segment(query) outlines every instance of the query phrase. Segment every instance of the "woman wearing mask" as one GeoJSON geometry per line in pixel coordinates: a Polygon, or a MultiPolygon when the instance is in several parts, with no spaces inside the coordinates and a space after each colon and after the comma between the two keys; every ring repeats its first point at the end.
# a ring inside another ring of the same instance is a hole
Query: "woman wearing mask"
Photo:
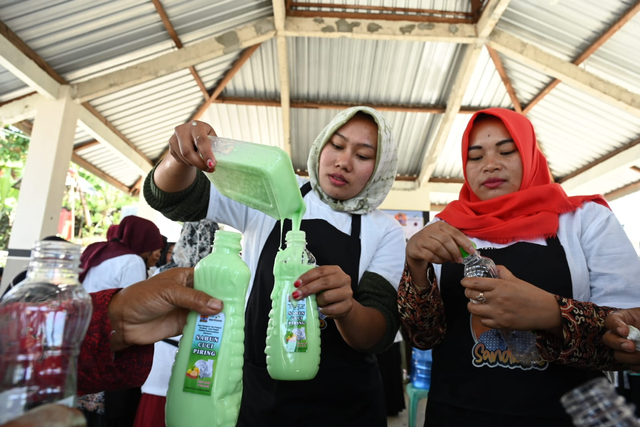
{"type": "MultiPolygon", "coordinates": [[[[244,233],[243,257],[253,273],[246,310],[244,388],[238,426],[325,425],[386,426],[386,419],[380,375],[373,355],[392,344],[398,325],[396,284],[400,281],[404,259],[404,235],[396,221],[376,209],[390,191],[396,174],[397,150],[388,124],[380,113],[368,107],[355,107],[341,112],[327,125],[314,142],[308,160],[309,180],[299,178],[300,190],[307,206],[300,228],[306,232],[307,246],[316,258],[319,266],[300,277],[292,297],[299,300],[316,293],[320,313],[327,325],[321,330],[322,352],[319,372],[314,380],[303,382],[272,381],[266,370],[265,339],[273,285],[273,266],[276,253],[281,245],[280,224],[267,215],[223,197],[198,170],[214,171],[216,162],[206,136],[215,134],[211,126],[195,121],[178,127],[170,142],[170,154],[149,174],[145,183],[145,197],[151,205],[173,219],[193,220],[205,217],[230,225],[244,233]]],[[[291,228],[291,221],[285,221],[284,232],[291,228]]]]}

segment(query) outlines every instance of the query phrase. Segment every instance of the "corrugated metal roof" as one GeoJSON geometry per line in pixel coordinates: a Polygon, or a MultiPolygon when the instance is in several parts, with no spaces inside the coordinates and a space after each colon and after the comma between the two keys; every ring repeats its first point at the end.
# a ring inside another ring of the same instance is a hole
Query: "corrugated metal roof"
{"type": "MultiPolygon", "coordinates": [[[[329,6],[337,4],[344,5],[373,6],[377,6],[412,9],[437,10],[449,11],[466,12],[471,12],[471,2],[467,0],[456,0],[452,1],[440,0],[297,0],[297,3],[316,3],[329,6]]],[[[353,12],[357,9],[331,8],[322,8],[322,10],[328,10],[353,12]]],[[[369,11],[358,9],[357,12],[368,13],[380,13],[375,11],[369,11]]],[[[319,8],[309,8],[316,11],[319,8]]]]}
{"type": "Polygon", "coordinates": [[[205,115],[202,119],[210,123],[218,135],[238,140],[258,143],[282,148],[282,117],[281,108],[277,107],[256,106],[223,104],[212,104],[205,115]]]}
{"type": "Polygon", "coordinates": [[[433,176],[441,178],[458,178],[462,179],[464,176],[462,169],[461,152],[461,146],[462,136],[467,125],[472,115],[458,115],[455,119],[441,153],[437,160],[436,166],[434,170],[433,176]]]}
{"type": "Polygon", "coordinates": [[[530,103],[546,86],[554,80],[552,78],[519,62],[513,60],[501,54],[499,54],[504,67],[516,94],[520,102],[524,106],[530,103]]]}
{"type": "Polygon", "coordinates": [[[540,47],[567,61],[571,61],[576,58],[625,11],[635,2],[628,0],[605,1],[597,0],[547,0],[533,2],[529,0],[512,0],[498,23],[498,28],[508,31],[524,40],[540,47]]]}
{"type": "Polygon", "coordinates": [[[155,159],[164,151],[175,126],[186,122],[204,100],[203,95],[188,70],[183,70],[149,82],[93,100],[92,105],[127,138],[139,148],[148,158],[155,159]]]}
{"type": "Polygon", "coordinates": [[[562,177],[637,138],[640,133],[640,118],[620,110],[568,86],[561,83],[528,114],[534,125],[541,148],[547,156],[550,168],[554,176],[562,177]]]}
{"type": "Polygon", "coordinates": [[[624,87],[629,90],[640,94],[640,14],[635,17],[626,24],[592,55],[584,63],[584,68],[589,71],[624,87]]]}
{"type": "MultiPolygon", "coordinates": [[[[290,37],[288,43],[291,100],[301,101],[445,106],[454,81],[461,50],[458,44],[290,37]]],[[[0,19],[69,81],[75,82],[118,69],[176,49],[150,0],[45,0],[0,0],[0,19]]],[[[564,176],[640,136],[640,119],[561,84],[533,109],[530,115],[555,177],[564,176]]],[[[187,69],[91,101],[98,111],[152,160],[164,150],[174,127],[188,120],[204,98],[187,69]]],[[[512,0],[497,26],[564,59],[572,61],[635,2],[628,0],[605,3],[600,0],[512,0]]],[[[164,7],[183,44],[187,45],[272,14],[272,0],[161,0],[164,7]]],[[[640,15],[627,24],[582,65],[585,69],[640,94],[640,15]]],[[[275,145],[283,144],[281,108],[212,104],[207,118],[223,136],[275,145]]],[[[223,96],[272,99],[280,99],[280,81],[275,40],[264,42],[226,87],[223,96]]],[[[385,112],[400,146],[399,174],[418,175],[425,149],[436,134],[442,114],[385,112]]],[[[462,102],[464,107],[512,106],[491,59],[484,48],[462,102]]],[[[308,150],[316,135],[338,110],[291,109],[291,137],[294,167],[305,170],[308,150]]],[[[469,0],[298,0],[325,4],[358,5],[441,10],[471,11],[469,0]]],[[[547,76],[500,55],[521,104],[526,105],[552,80],[547,76]]],[[[470,115],[457,116],[435,168],[434,177],[462,178],[459,150],[460,138],[470,115]]],[[[128,162],[114,161],[109,147],[97,145],[79,151],[82,156],[129,186],[137,180],[137,173],[126,170],[128,162]]],[[[239,56],[237,52],[195,66],[208,89],[213,88],[239,56]]],[[[0,101],[33,91],[0,67],[0,101]]],[[[621,170],[599,183],[605,193],[632,181],[632,176],[621,170]]],[[[76,135],[76,143],[92,140],[91,135],[79,130],[76,135]]],[[[432,203],[440,203],[452,195],[432,194],[432,203]]]]}
{"type": "Polygon", "coordinates": [[[128,187],[130,187],[137,182],[140,177],[139,173],[126,162],[122,161],[120,156],[114,154],[110,148],[102,144],[98,144],[79,151],[76,154],[96,167],[122,183],[128,187]]]}
{"type": "Polygon", "coordinates": [[[513,105],[495,65],[486,48],[482,48],[478,61],[462,101],[462,105],[466,107],[481,108],[490,106],[513,109],[513,105]]]}
{"type": "Polygon", "coordinates": [[[444,104],[444,89],[449,81],[452,67],[460,49],[457,44],[341,39],[303,38],[291,38],[289,42],[289,60],[291,95],[292,99],[296,99],[337,102],[430,105],[444,104]]]}
{"type": "Polygon", "coordinates": [[[263,43],[251,56],[247,62],[243,65],[223,91],[224,96],[268,99],[280,101],[280,80],[278,64],[277,48],[275,39],[271,39],[263,43]]]}
{"type": "Polygon", "coordinates": [[[576,187],[575,189],[568,191],[568,195],[595,194],[606,194],[630,184],[640,181],[640,173],[629,168],[620,169],[601,177],[597,180],[581,186],[576,187]]]}
{"type": "MultiPolygon", "coordinates": [[[[33,0],[25,1],[6,1],[0,1],[0,19],[60,74],[68,80],[74,82],[116,70],[176,49],[164,26],[152,2],[145,0],[76,0],[69,2],[33,0]]],[[[271,15],[271,2],[264,0],[231,0],[212,2],[205,0],[192,0],[188,2],[172,0],[162,2],[183,44],[187,45],[213,35],[222,33],[258,18],[271,15]]]]}

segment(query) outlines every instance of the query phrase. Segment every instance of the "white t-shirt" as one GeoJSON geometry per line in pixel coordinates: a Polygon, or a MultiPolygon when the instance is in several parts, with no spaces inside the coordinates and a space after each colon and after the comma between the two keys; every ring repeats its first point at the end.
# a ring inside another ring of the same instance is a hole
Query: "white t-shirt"
{"type": "MultiPolygon", "coordinates": [[[[359,267],[359,280],[365,271],[376,273],[383,277],[397,289],[403,272],[405,259],[405,239],[403,230],[395,219],[379,210],[361,216],[361,253],[359,267]]],[[[262,249],[277,220],[249,207],[222,196],[212,184],[207,218],[220,223],[229,225],[243,233],[242,246],[243,258],[252,272],[251,284],[247,293],[248,298],[253,284],[254,276],[262,249]]],[[[320,200],[314,192],[310,191],[304,198],[307,209],[302,219],[323,219],[345,234],[351,235],[351,214],[336,211],[320,200]]],[[[298,177],[298,183],[300,187],[309,180],[298,177]]]]}
{"type": "Polygon", "coordinates": [[[144,261],[140,256],[133,254],[127,254],[111,258],[90,269],[85,278],[82,284],[87,292],[96,292],[107,289],[128,287],[147,278],[146,265],[144,261]]]}
{"type": "MultiPolygon", "coordinates": [[[[178,348],[170,344],[161,341],[154,344],[154,351],[152,368],[145,382],[141,388],[142,393],[160,396],[166,396],[169,384],[173,363],[174,363],[178,348]]],[[[177,341],[183,336],[179,335],[171,338],[177,341]]]]}
{"type": "MultiPolygon", "coordinates": [[[[632,244],[612,211],[596,202],[588,202],[575,211],[560,215],[557,236],[565,251],[572,281],[574,300],[592,302],[599,305],[620,308],[640,307],[640,263],[632,244]]],[[[515,243],[499,244],[474,238],[470,238],[480,248],[503,248],[515,243]]],[[[441,265],[435,263],[434,269],[439,285],[441,265]]],[[[546,246],[546,240],[542,238],[526,241],[546,246]]],[[[441,219],[436,218],[428,224],[441,219]]]]}

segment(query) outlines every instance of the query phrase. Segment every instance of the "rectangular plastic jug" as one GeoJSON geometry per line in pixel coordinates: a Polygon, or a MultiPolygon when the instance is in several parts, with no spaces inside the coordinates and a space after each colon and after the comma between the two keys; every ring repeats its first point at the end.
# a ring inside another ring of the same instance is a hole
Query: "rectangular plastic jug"
{"type": "Polygon", "coordinates": [[[217,162],[214,173],[204,173],[221,194],[251,208],[256,209],[276,219],[291,218],[293,214],[300,211],[304,205],[290,157],[285,151],[277,147],[211,136],[209,136],[213,152],[217,162]]]}

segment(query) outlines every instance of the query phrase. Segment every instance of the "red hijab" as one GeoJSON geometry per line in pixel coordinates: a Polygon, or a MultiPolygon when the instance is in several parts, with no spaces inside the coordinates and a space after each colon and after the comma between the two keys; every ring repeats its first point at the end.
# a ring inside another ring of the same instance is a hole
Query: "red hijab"
{"type": "Polygon", "coordinates": [[[86,275],[91,268],[99,265],[106,260],[127,254],[133,254],[138,255],[143,253],[152,251],[163,248],[163,240],[159,230],[155,224],[143,218],[131,215],[124,218],[118,226],[111,226],[108,231],[108,236],[111,237],[110,241],[93,243],[86,248],[82,254],[81,259],[81,268],[80,281],[83,282],[86,275]]]}
{"type": "Polygon", "coordinates": [[[462,157],[465,180],[457,201],[451,203],[437,216],[469,236],[497,243],[508,243],[512,241],[552,237],[556,235],[559,223],[559,214],[575,211],[587,202],[592,201],[608,207],[607,203],[600,195],[568,197],[560,185],[552,183],[546,159],[538,147],[534,130],[531,123],[525,116],[510,110],[498,108],[492,108],[474,113],[468,124],[462,138],[462,157]],[[523,175],[519,191],[483,201],[478,198],[468,185],[466,170],[468,156],[469,136],[475,120],[479,114],[494,116],[501,120],[511,135],[519,151],[522,161],[523,175]]]}

